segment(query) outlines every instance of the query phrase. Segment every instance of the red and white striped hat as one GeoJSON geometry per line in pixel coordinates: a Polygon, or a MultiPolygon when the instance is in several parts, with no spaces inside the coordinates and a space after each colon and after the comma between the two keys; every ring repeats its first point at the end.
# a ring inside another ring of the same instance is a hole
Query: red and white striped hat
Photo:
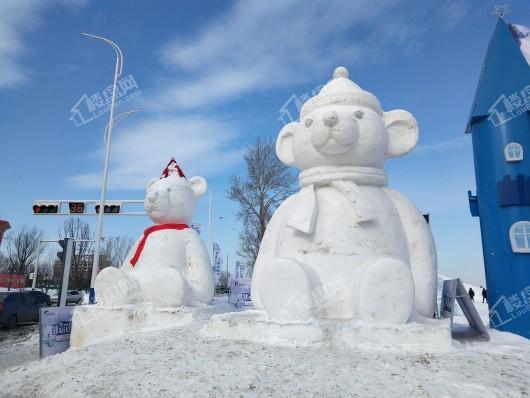
{"type": "Polygon", "coordinates": [[[178,173],[179,177],[184,178],[186,178],[180,167],[179,167],[174,158],[171,158],[171,159],[163,171],[161,177],[159,178],[165,178],[174,173],[178,173]]]}

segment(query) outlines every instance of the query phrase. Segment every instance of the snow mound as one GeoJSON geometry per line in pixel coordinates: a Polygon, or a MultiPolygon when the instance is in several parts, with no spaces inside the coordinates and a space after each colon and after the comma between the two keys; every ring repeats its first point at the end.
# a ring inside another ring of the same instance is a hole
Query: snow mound
{"type": "MultiPolygon", "coordinates": [[[[391,351],[370,351],[331,346],[321,347],[279,347],[254,343],[206,339],[198,333],[206,322],[198,317],[191,324],[183,327],[129,334],[76,349],[42,360],[0,370],[0,395],[10,397],[129,397],[166,397],[185,396],[208,397],[342,397],[349,396],[372,397],[520,397],[529,395],[530,344],[524,339],[511,340],[514,336],[507,333],[493,333],[491,342],[471,342],[455,345],[446,353],[425,354],[391,351]]],[[[10,355],[9,351],[2,351],[2,355],[10,355]]]]}

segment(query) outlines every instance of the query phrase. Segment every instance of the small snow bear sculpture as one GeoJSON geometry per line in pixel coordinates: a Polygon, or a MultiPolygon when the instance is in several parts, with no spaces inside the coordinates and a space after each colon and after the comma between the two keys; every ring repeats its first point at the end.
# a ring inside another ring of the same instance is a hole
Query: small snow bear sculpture
{"type": "Polygon", "coordinates": [[[156,307],[173,307],[183,305],[194,305],[210,301],[213,296],[214,288],[213,275],[207,252],[197,232],[188,226],[194,213],[197,201],[205,193],[207,186],[205,179],[201,177],[186,178],[173,158],[164,171],[160,179],[154,179],[148,183],[144,209],[155,225],[145,229],[144,234],[132,248],[120,269],[108,267],[100,272],[96,280],[95,289],[97,302],[103,305],[125,305],[140,302],[150,302],[156,307]]]}
{"type": "Polygon", "coordinates": [[[435,247],[430,230],[421,213],[399,192],[387,188],[387,176],[384,170],[384,159],[405,155],[415,147],[419,132],[415,118],[405,110],[383,111],[377,98],[348,79],[348,72],[343,66],[335,70],[333,79],[324,86],[318,95],[308,100],[301,108],[300,121],[286,124],[279,134],[276,145],[277,156],[285,164],[299,168],[300,191],[288,198],[277,210],[269,223],[261,245],[252,279],[252,300],[255,308],[265,310],[269,318],[290,322],[317,318],[358,320],[375,323],[403,324],[416,315],[432,317],[435,310],[437,272],[435,247]]]}

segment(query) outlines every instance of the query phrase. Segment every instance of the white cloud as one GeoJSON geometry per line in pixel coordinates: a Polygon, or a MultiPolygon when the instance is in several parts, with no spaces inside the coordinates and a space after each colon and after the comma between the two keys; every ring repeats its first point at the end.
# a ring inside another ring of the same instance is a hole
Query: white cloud
{"type": "Polygon", "coordinates": [[[23,36],[34,27],[37,22],[39,11],[42,7],[42,3],[37,0],[18,1],[1,0],[0,5],[0,88],[13,87],[27,79],[26,74],[23,68],[20,64],[20,59],[24,52],[23,36]]]}
{"type": "Polygon", "coordinates": [[[253,91],[307,82],[316,78],[321,79],[324,73],[329,76],[334,67],[343,64],[350,66],[387,59],[391,49],[397,47],[405,51],[414,51],[425,38],[425,32],[438,25],[453,26],[468,12],[467,2],[456,7],[448,3],[439,11],[437,3],[413,2],[402,0],[381,0],[376,2],[368,0],[347,1],[339,0],[296,0],[292,1],[274,0],[248,0],[236,2],[230,10],[197,32],[187,37],[174,38],[160,50],[161,60],[178,74],[179,78],[166,78],[153,95],[152,108],[158,110],[199,107],[206,104],[229,100],[253,91]]]}
{"type": "MultiPolygon", "coordinates": [[[[228,124],[210,119],[194,117],[162,117],[145,121],[129,128],[121,127],[112,142],[111,161],[111,167],[109,173],[109,189],[143,189],[149,180],[160,175],[164,167],[171,157],[175,158],[187,176],[202,175],[207,177],[219,175],[240,161],[242,157],[242,151],[234,147],[234,141],[237,137],[237,132],[228,124]]],[[[70,177],[69,182],[81,188],[100,188],[101,177],[100,173],[89,173],[70,177]]],[[[102,147],[98,152],[103,153],[102,147]]]]}
{"type": "Polygon", "coordinates": [[[256,89],[265,89],[305,82],[325,73],[330,75],[333,68],[341,64],[352,65],[367,52],[383,44],[377,38],[390,38],[385,44],[386,48],[411,39],[412,30],[386,21],[395,7],[400,4],[402,0],[383,0],[376,3],[365,0],[346,2],[337,0],[325,1],[276,1],[241,1],[236,3],[233,8],[195,35],[187,38],[176,38],[165,45],[161,51],[161,58],[165,64],[185,75],[184,79],[166,80],[155,97],[153,107],[157,109],[191,108],[222,100],[228,100],[256,89]],[[350,32],[356,28],[358,40],[352,41],[350,32]]]}
{"type": "Polygon", "coordinates": [[[27,45],[24,41],[26,35],[37,27],[40,23],[43,10],[53,4],[60,3],[68,7],[72,6],[76,7],[84,5],[87,0],[64,0],[54,1],[32,0],[0,0],[0,89],[16,87],[18,85],[28,80],[28,72],[22,63],[22,58],[27,52],[27,45]]]}
{"type": "Polygon", "coordinates": [[[477,6],[468,2],[462,1],[457,2],[450,0],[445,0],[439,4],[438,13],[439,19],[445,29],[451,29],[457,26],[470,11],[472,6],[477,6]]]}

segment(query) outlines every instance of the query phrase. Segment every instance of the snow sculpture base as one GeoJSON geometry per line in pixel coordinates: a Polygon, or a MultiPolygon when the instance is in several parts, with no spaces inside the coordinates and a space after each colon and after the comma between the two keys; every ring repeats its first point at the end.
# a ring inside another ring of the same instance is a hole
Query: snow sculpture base
{"type": "Polygon", "coordinates": [[[91,344],[103,339],[127,333],[173,327],[179,327],[188,325],[193,321],[194,313],[199,309],[186,307],[170,308],[156,308],[147,304],[119,307],[104,307],[97,305],[76,306],[73,314],[70,347],[80,347],[91,344]]]}
{"type": "Polygon", "coordinates": [[[330,345],[370,350],[393,350],[419,352],[447,352],[451,347],[451,328],[448,320],[421,319],[421,321],[399,325],[383,324],[371,324],[352,321],[322,320],[314,320],[306,322],[284,323],[270,320],[265,311],[252,310],[235,313],[229,313],[214,315],[206,326],[200,332],[205,337],[221,339],[247,341],[263,344],[283,346],[311,346],[330,345]]]}

